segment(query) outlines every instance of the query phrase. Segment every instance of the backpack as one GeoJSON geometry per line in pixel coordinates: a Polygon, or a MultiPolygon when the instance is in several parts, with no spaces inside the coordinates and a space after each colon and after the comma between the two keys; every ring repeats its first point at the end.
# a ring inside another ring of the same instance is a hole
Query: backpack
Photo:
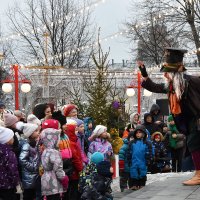
{"type": "Polygon", "coordinates": [[[72,161],[72,152],[70,148],[68,138],[67,139],[66,135],[62,135],[64,136],[61,136],[61,139],[59,145],[61,155],[63,162],[63,170],[67,176],[71,176],[72,175],[74,171],[74,167],[72,161]]]}

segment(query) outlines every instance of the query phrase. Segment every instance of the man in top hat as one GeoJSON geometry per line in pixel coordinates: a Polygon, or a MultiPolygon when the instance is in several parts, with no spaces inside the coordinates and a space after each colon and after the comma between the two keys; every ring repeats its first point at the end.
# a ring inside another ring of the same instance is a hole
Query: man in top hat
{"type": "Polygon", "coordinates": [[[187,71],[186,70],[183,64],[183,60],[184,54],[187,50],[172,48],[166,48],[165,53],[165,62],[162,67],[160,71],[164,72],[164,76],[166,80],[165,83],[158,84],[153,82],[148,76],[146,69],[142,61],[138,61],[139,68],[144,79],[142,83],[143,88],[156,93],[165,93],[168,95],[169,103],[170,110],[179,131],[187,136],[187,146],[192,156],[193,161],[195,168],[195,175],[189,180],[182,183],[185,185],[200,185],[200,86],[200,77],[188,75],[183,71],[187,71]]]}

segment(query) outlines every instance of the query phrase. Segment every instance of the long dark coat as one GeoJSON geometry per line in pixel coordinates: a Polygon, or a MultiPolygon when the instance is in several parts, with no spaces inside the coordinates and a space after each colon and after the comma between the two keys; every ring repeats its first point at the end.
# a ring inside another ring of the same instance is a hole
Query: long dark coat
{"type": "MultiPolygon", "coordinates": [[[[198,127],[198,119],[200,119],[200,77],[183,74],[186,81],[186,85],[185,90],[182,96],[180,104],[182,113],[178,115],[174,116],[173,115],[176,124],[179,131],[187,136],[187,143],[189,151],[191,152],[195,151],[200,150],[200,123],[199,126],[199,130],[198,127]]],[[[166,88],[165,87],[164,83],[159,84],[155,83],[149,78],[147,80],[142,82],[142,87],[152,92],[159,93],[168,93],[168,89],[166,88]]]]}

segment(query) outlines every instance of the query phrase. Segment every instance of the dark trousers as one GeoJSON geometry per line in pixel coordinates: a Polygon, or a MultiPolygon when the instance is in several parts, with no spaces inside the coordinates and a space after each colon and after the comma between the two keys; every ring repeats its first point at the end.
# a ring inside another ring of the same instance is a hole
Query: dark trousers
{"type": "Polygon", "coordinates": [[[15,198],[15,194],[16,190],[14,189],[0,189],[0,200],[14,200],[15,198]]]}
{"type": "Polygon", "coordinates": [[[36,181],[36,200],[43,200],[41,192],[41,177],[39,176],[36,181]]]}
{"type": "Polygon", "coordinates": [[[141,186],[145,186],[146,184],[147,177],[146,176],[140,179],[138,179],[130,178],[129,181],[130,187],[136,186],[141,187],[141,186]]]}
{"type": "Polygon", "coordinates": [[[15,195],[14,200],[20,200],[20,194],[16,194],[15,192],[15,195]]]}
{"type": "Polygon", "coordinates": [[[120,177],[120,189],[122,190],[128,188],[129,184],[130,173],[128,172],[123,172],[125,171],[119,173],[120,177]]]}
{"type": "Polygon", "coordinates": [[[69,183],[68,189],[66,193],[64,195],[63,200],[79,200],[80,198],[80,193],[78,191],[78,184],[79,180],[70,180],[69,183]]]}
{"type": "Polygon", "coordinates": [[[60,195],[61,194],[56,194],[47,196],[46,195],[46,199],[49,200],[61,200],[60,195]]]}
{"type": "Polygon", "coordinates": [[[178,148],[180,149],[173,149],[171,150],[172,164],[172,172],[181,172],[182,168],[183,152],[183,148],[178,148]]]}
{"type": "Polygon", "coordinates": [[[23,200],[34,200],[36,197],[36,189],[24,189],[23,196],[23,200]]]}

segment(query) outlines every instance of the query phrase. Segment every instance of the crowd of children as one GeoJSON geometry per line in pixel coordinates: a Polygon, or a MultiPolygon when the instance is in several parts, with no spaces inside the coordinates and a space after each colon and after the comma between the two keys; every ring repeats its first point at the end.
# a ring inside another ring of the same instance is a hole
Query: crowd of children
{"type": "Polygon", "coordinates": [[[8,113],[3,109],[1,109],[2,116],[0,130],[0,160],[1,164],[0,171],[0,199],[12,200],[19,199],[22,195],[24,200],[39,200],[43,199],[50,200],[61,200],[96,199],[97,196],[102,196],[102,199],[112,199],[110,184],[111,185],[113,170],[111,166],[111,159],[113,155],[112,145],[108,142],[109,135],[105,126],[98,124],[94,130],[93,119],[89,118],[82,120],[77,118],[77,113],[78,109],[75,105],[71,104],[65,106],[62,111],[55,111],[51,104],[39,104],[34,107],[33,113],[25,117],[21,111],[15,111],[15,113],[8,113]],[[86,176],[80,176],[80,174],[88,174],[84,171],[91,167],[89,166],[93,164],[93,170],[86,182],[84,180],[86,176]],[[98,162],[92,162],[95,158],[96,153],[101,154],[102,159],[98,162]],[[87,183],[90,178],[90,184],[87,183]]]}
{"type": "Polygon", "coordinates": [[[15,111],[13,114],[5,112],[4,105],[0,109],[0,199],[13,200],[20,200],[20,196],[23,196],[23,200],[39,200],[43,199],[50,200],[94,200],[98,199],[113,200],[111,186],[113,173],[112,162],[114,153],[119,155],[120,188],[122,192],[128,188],[133,190],[137,190],[145,186],[147,178],[147,172],[156,173],[174,171],[181,171],[181,163],[185,145],[185,139],[183,134],[179,133],[174,124],[172,116],[168,116],[168,124],[165,124],[159,115],[159,107],[154,105],[153,106],[150,113],[145,113],[143,123],[138,113],[131,114],[130,118],[130,122],[124,132],[122,140],[117,133],[114,141],[110,142],[110,135],[107,131],[107,127],[102,125],[97,125],[94,128],[94,122],[92,118],[88,117],[82,120],[77,118],[78,108],[73,104],[65,105],[62,111],[55,111],[53,104],[38,104],[33,108],[33,113],[25,117],[21,111],[15,111]],[[117,148],[113,148],[112,144],[117,144],[117,148]]]}
{"type": "Polygon", "coordinates": [[[185,136],[177,130],[172,115],[169,115],[167,119],[167,123],[164,122],[163,116],[160,115],[160,109],[157,104],[153,104],[149,113],[145,113],[142,121],[138,113],[133,113],[130,117],[130,123],[124,132],[123,137],[123,141],[124,143],[119,152],[119,159],[120,181],[120,188],[122,192],[128,188],[136,190],[144,186],[146,182],[146,177],[147,173],[154,173],[177,172],[181,172],[182,168],[182,163],[184,152],[186,151],[185,136]]]}

